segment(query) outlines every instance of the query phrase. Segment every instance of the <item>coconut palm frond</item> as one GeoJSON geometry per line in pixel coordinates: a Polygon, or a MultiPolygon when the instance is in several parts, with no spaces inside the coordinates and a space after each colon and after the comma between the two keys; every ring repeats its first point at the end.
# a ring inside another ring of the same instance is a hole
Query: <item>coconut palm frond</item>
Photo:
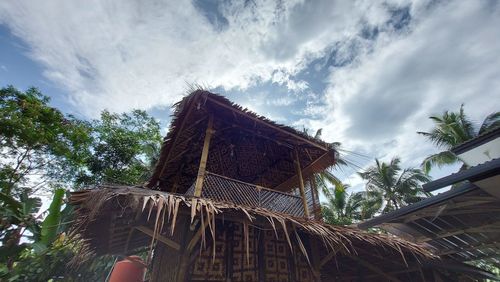
{"type": "Polygon", "coordinates": [[[480,127],[479,132],[477,133],[481,134],[483,133],[494,129],[500,127],[500,112],[496,112],[487,116],[480,127]]]}
{"type": "Polygon", "coordinates": [[[450,151],[444,151],[439,153],[431,155],[425,158],[421,165],[423,171],[427,174],[430,172],[431,168],[436,166],[441,167],[446,165],[450,165],[456,163],[458,160],[457,156],[450,151]]]}
{"type": "Polygon", "coordinates": [[[380,207],[384,205],[383,213],[397,209],[414,201],[418,197],[425,197],[426,195],[421,187],[422,183],[430,181],[430,177],[420,169],[410,168],[402,169],[400,165],[400,158],[394,158],[388,163],[382,162],[376,159],[375,164],[359,174],[366,182],[366,192],[371,194],[369,195],[374,205],[380,207]]]}
{"type": "Polygon", "coordinates": [[[460,160],[450,152],[450,149],[476,137],[481,134],[495,128],[500,127],[500,112],[496,112],[488,115],[479,128],[471,120],[466,114],[464,109],[464,105],[462,104],[458,112],[445,111],[442,115],[437,115],[429,117],[434,122],[434,128],[428,132],[416,132],[425,137],[439,148],[444,149],[443,152],[428,157],[423,161],[422,166],[423,169],[427,174],[434,165],[439,167],[459,162],[460,160]]]}

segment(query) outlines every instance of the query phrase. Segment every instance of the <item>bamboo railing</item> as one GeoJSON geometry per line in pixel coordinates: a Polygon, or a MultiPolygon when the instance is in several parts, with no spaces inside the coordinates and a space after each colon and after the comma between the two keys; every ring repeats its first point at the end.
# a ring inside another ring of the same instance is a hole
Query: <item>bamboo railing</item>
{"type": "MultiPolygon", "coordinates": [[[[267,209],[273,211],[285,213],[293,216],[304,217],[304,210],[301,197],[278,191],[252,184],[247,183],[209,172],[205,172],[201,197],[207,198],[220,201],[231,202],[236,204],[267,209]]],[[[194,195],[195,187],[193,184],[185,195],[194,195]]]]}

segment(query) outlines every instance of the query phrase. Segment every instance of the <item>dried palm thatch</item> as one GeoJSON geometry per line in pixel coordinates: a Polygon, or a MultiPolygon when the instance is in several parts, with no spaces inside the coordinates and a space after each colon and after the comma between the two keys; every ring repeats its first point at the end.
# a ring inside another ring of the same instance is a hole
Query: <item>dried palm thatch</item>
{"type": "Polygon", "coordinates": [[[185,193],[196,177],[205,134],[210,116],[213,116],[213,128],[214,132],[210,146],[210,157],[207,164],[207,170],[214,173],[249,183],[281,191],[288,192],[298,185],[292,152],[296,148],[303,170],[303,177],[307,178],[314,173],[321,171],[335,163],[336,152],[331,145],[307,135],[290,127],[278,124],[262,116],[256,114],[230,101],[224,97],[207,91],[198,90],[185,97],[175,105],[169,132],[164,140],[158,162],[146,187],[169,192],[185,193]]]}
{"type": "MultiPolygon", "coordinates": [[[[111,253],[120,254],[137,248],[152,247],[155,242],[175,238],[174,233],[185,232],[181,231],[176,232],[180,223],[186,223],[192,226],[198,220],[201,250],[209,242],[215,245],[215,240],[207,241],[207,233],[210,238],[215,238],[216,228],[216,220],[234,221],[243,224],[245,233],[247,258],[249,253],[248,234],[249,226],[264,226],[278,232],[284,232],[290,250],[299,249],[312,267],[313,262],[318,260],[304,244],[301,234],[306,234],[310,238],[320,243],[323,256],[331,256],[364,257],[363,261],[377,261],[375,268],[383,268],[384,261],[377,257],[381,255],[406,267],[424,261],[436,259],[428,250],[419,245],[394,237],[362,231],[355,228],[335,226],[260,208],[238,205],[226,202],[218,202],[206,199],[150,190],[136,187],[107,186],[97,189],[73,192],[70,203],[77,206],[78,219],[75,228],[87,241],[89,250],[98,254],[111,253]],[[140,232],[132,232],[138,225],[149,225],[153,231],[147,236],[140,232]],[[366,249],[370,249],[367,255],[366,249]]],[[[80,258],[84,258],[86,254],[82,253],[80,258]]]]}

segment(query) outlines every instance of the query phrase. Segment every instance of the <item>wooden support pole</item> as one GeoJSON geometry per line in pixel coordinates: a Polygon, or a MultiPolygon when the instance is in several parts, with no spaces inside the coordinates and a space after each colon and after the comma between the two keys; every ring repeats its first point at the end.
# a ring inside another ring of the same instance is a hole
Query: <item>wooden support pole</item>
{"type": "Polygon", "coordinates": [[[205,220],[203,225],[200,224],[200,226],[198,230],[193,237],[192,237],[187,246],[186,249],[188,253],[191,253],[194,248],[199,241],[206,229],[209,223],[209,219],[205,220]]]}
{"type": "Polygon", "coordinates": [[[299,159],[298,151],[295,147],[294,151],[295,159],[295,161],[294,161],[297,174],[299,181],[299,187],[302,200],[304,209],[304,214],[306,218],[309,218],[309,212],[307,204],[307,201],[305,193],[304,183],[302,175],[302,172],[299,159]]]}
{"type": "Polygon", "coordinates": [[[179,262],[177,271],[176,275],[177,275],[176,279],[170,279],[172,280],[166,279],[169,281],[184,282],[189,281],[190,272],[189,274],[191,252],[186,249],[193,235],[190,231],[190,223],[186,216],[184,219],[184,225],[181,230],[182,234],[181,244],[181,248],[179,252],[179,262]]]}
{"type": "Polygon", "coordinates": [[[316,282],[320,282],[321,280],[321,274],[320,269],[321,271],[321,265],[319,249],[318,242],[313,236],[309,235],[307,236],[311,252],[311,256],[312,271],[316,282]]]}
{"type": "Polygon", "coordinates": [[[312,191],[313,203],[314,211],[313,209],[314,217],[317,220],[322,220],[321,203],[320,205],[319,198],[319,194],[315,177],[315,174],[312,174],[310,182],[312,191]]]}
{"type": "Polygon", "coordinates": [[[181,250],[180,249],[180,244],[172,240],[167,238],[162,235],[158,234],[155,235],[153,230],[145,226],[138,226],[134,228],[144,233],[145,234],[155,238],[159,241],[172,248],[177,251],[181,250]]]}
{"type": "Polygon", "coordinates": [[[212,130],[213,124],[213,115],[210,115],[208,121],[207,129],[205,134],[204,143],[202,151],[198,173],[195,186],[194,196],[199,197],[201,196],[204,177],[205,175],[207,161],[209,149],[210,142],[212,135],[214,132],[213,128],[212,130]]]}
{"type": "Polygon", "coordinates": [[[334,250],[332,251],[331,251],[328,255],[321,259],[320,264],[319,262],[319,267],[320,269],[327,263],[337,254],[338,250],[334,250]]]}
{"type": "MultiPolygon", "coordinates": [[[[320,162],[324,160],[326,158],[331,158],[331,151],[330,151],[323,154],[307,166],[302,169],[302,174],[307,176],[312,175],[315,171],[314,167],[320,162]]],[[[295,174],[295,175],[281,183],[273,188],[275,190],[284,191],[288,191],[292,186],[293,185],[298,182],[298,175],[295,174]]]]}

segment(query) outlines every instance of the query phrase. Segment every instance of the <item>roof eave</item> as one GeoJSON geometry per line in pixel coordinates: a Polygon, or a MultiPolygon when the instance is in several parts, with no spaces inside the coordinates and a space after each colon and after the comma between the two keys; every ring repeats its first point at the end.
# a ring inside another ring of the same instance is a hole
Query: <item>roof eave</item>
{"type": "Polygon", "coordinates": [[[500,172],[500,158],[490,161],[470,168],[450,175],[425,184],[423,185],[423,189],[427,192],[431,192],[444,187],[466,180],[472,181],[476,181],[487,178],[500,172]]]}
{"type": "Polygon", "coordinates": [[[363,222],[357,225],[360,229],[366,229],[385,223],[389,222],[399,217],[425,208],[445,201],[455,197],[479,188],[475,184],[467,183],[463,185],[432,197],[427,198],[419,202],[379,216],[369,220],[363,222]]]}

